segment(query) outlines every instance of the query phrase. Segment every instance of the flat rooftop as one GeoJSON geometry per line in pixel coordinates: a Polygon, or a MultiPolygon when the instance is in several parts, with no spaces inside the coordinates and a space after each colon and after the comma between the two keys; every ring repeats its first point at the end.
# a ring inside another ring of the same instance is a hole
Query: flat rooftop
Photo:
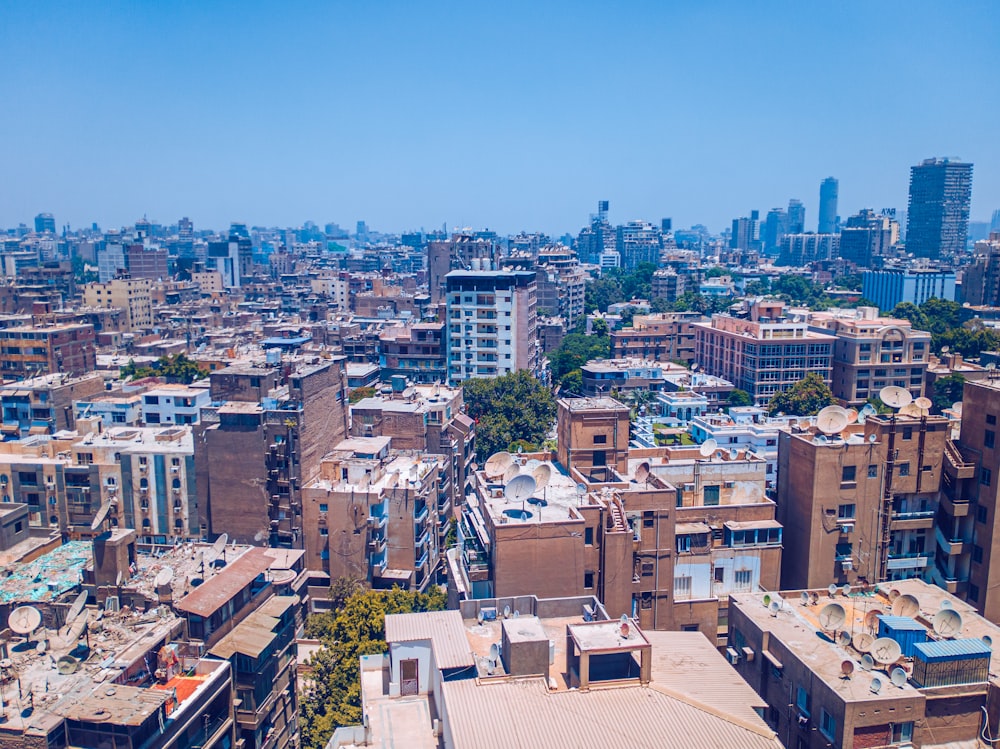
{"type": "Polygon", "coordinates": [[[523,459],[525,464],[521,466],[518,475],[532,476],[537,471],[544,471],[543,465],[548,467],[548,482],[542,487],[536,488],[530,495],[513,500],[504,495],[506,483],[503,476],[488,479],[484,470],[477,471],[477,481],[480,488],[477,496],[480,509],[484,516],[488,516],[494,525],[535,524],[546,522],[563,522],[567,520],[582,520],[576,508],[588,502],[584,494],[579,491],[577,482],[558,463],[531,458],[523,459]]]}
{"type": "Polygon", "coordinates": [[[0,580],[0,603],[8,604],[49,602],[57,599],[64,593],[77,587],[81,583],[81,570],[90,563],[92,558],[92,550],[90,541],[70,541],[30,562],[17,563],[9,567],[10,574],[0,580]]]}

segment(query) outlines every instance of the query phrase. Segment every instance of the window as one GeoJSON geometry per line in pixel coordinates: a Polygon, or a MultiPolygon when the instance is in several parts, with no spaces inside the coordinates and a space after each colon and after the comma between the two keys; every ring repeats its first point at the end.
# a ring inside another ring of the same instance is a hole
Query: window
{"type": "Polygon", "coordinates": [[[643,527],[654,527],[654,515],[653,511],[643,511],[643,527]]]}
{"type": "Polygon", "coordinates": [[[319,507],[319,511],[322,512],[327,512],[328,510],[328,504],[324,503],[320,503],[319,507]]]}
{"type": "Polygon", "coordinates": [[[896,723],[891,723],[891,735],[890,742],[892,745],[903,744],[907,744],[912,741],[913,727],[913,721],[908,722],[896,723]]]}
{"type": "Polygon", "coordinates": [[[836,721],[834,717],[821,707],[819,731],[830,741],[833,741],[836,733],[836,721]]]}
{"type": "Polygon", "coordinates": [[[594,435],[593,440],[594,444],[607,444],[607,435],[594,435]]]}
{"type": "Polygon", "coordinates": [[[878,478],[878,464],[870,464],[868,467],[867,474],[868,478],[878,478]]]}
{"type": "Polygon", "coordinates": [[[990,469],[983,467],[980,471],[980,484],[984,486],[991,486],[991,478],[992,474],[990,469]]]}
{"type": "Polygon", "coordinates": [[[690,576],[674,577],[674,593],[675,597],[690,596],[692,584],[692,579],[690,576]]]}
{"type": "Polygon", "coordinates": [[[984,506],[977,506],[976,513],[976,521],[983,524],[987,523],[988,517],[988,509],[984,506]]]}
{"type": "Polygon", "coordinates": [[[323,537],[328,536],[328,529],[324,527],[320,529],[320,536],[323,537]]]}
{"type": "Polygon", "coordinates": [[[968,590],[968,594],[969,600],[973,602],[977,602],[979,598],[979,590],[978,586],[970,583],[968,590]]]}
{"type": "Polygon", "coordinates": [[[588,545],[593,545],[594,541],[594,527],[587,527],[584,532],[585,544],[588,545]]]}
{"type": "Polygon", "coordinates": [[[984,435],[984,447],[992,449],[995,447],[995,431],[989,430],[985,430],[984,435]]]}
{"type": "Polygon", "coordinates": [[[797,692],[796,705],[799,711],[806,716],[810,716],[810,698],[809,694],[804,687],[798,685],[797,692]]]}
{"type": "Polygon", "coordinates": [[[992,414],[986,414],[986,425],[996,425],[997,421],[996,415],[992,414]]]}
{"type": "Polygon", "coordinates": [[[15,524],[15,528],[14,529],[15,533],[20,533],[23,529],[23,522],[18,520],[15,524]]]}
{"type": "Polygon", "coordinates": [[[715,582],[720,583],[724,583],[724,578],[725,568],[721,566],[715,566],[714,569],[714,578],[715,582]]]}
{"type": "Polygon", "coordinates": [[[856,480],[856,466],[852,465],[846,465],[842,467],[842,474],[841,483],[854,483],[856,480]]]}
{"type": "Polygon", "coordinates": [[[646,562],[644,561],[641,566],[641,573],[643,577],[648,577],[653,576],[654,572],[654,566],[653,562],[646,562]]]}
{"type": "Polygon", "coordinates": [[[841,504],[838,508],[838,519],[842,520],[855,519],[856,515],[856,508],[855,504],[851,503],[849,504],[841,504]]]}
{"type": "Polygon", "coordinates": [[[910,466],[909,462],[904,462],[899,464],[899,477],[905,477],[910,475],[910,466]]]}
{"type": "Polygon", "coordinates": [[[715,506],[719,505],[720,497],[720,485],[712,485],[710,486],[705,486],[703,492],[703,502],[704,506],[715,506]]]}
{"type": "Polygon", "coordinates": [[[913,428],[908,426],[903,428],[902,439],[905,440],[912,440],[913,432],[913,428]]]}
{"type": "Polygon", "coordinates": [[[640,600],[640,609],[648,610],[652,608],[652,592],[642,592],[640,600]]]}
{"type": "Polygon", "coordinates": [[[589,590],[594,588],[594,571],[585,571],[584,576],[584,588],[589,590]]]}
{"type": "Polygon", "coordinates": [[[690,552],[691,548],[691,537],[688,535],[678,535],[675,540],[677,553],[681,553],[690,552]]]}
{"type": "Polygon", "coordinates": [[[983,548],[979,545],[974,545],[973,549],[972,558],[975,563],[982,563],[983,559],[983,548]]]}
{"type": "Polygon", "coordinates": [[[746,591],[751,589],[752,585],[752,570],[748,569],[739,569],[734,572],[734,590],[739,591],[746,591]]]}

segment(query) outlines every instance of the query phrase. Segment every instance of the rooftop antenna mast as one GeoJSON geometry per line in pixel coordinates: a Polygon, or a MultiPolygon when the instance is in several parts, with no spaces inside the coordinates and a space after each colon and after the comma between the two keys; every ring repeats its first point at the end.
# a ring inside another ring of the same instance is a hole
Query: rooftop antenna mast
{"type": "Polygon", "coordinates": [[[912,396],[906,389],[896,386],[887,386],[880,391],[879,397],[884,404],[893,410],[890,415],[890,425],[883,479],[883,496],[879,512],[879,526],[878,551],[876,556],[877,570],[875,583],[885,582],[888,574],[888,556],[891,540],[891,519],[893,498],[892,485],[895,463],[895,442],[898,411],[912,402],[912,396]]]}

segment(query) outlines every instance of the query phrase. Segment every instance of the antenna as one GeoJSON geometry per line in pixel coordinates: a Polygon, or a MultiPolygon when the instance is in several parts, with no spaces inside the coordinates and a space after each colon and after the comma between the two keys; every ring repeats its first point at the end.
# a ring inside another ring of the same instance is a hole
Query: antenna
{"type": "Polygon", "coordinates": [[[907,389],[897,386],[888,386],[881,389],[879,393],[880,400],[887,406],[898,410],[912,402],[912,396],[907,389]]]}
{"type": "Polygon", "coordinates": [[[882,637],[877,639],[872,643],[869,653],[876,662],[882,665],[890,665],[897,662],[902,657],[901,645],[893,639],[888,637],[882,637]]]}
{"type": "Polygon", "coordinates": [[[860,660],[860,667],[865,671],[870,671],[875,667],[875,662],[869,653],[865,653],[860,660]]]}
{"type": "Polygon", "coordinates": [[[514,459],[508,452],[499,452],[489,457],[484,465],[484,472],[488,478],[495,478],[503,475],[514,459]]]}
{"type": "Polygon", "coordinates": [[[711,457],[714,452],[717,448],[718,444],[715,439],[707,439],[700,447],[699,451],[701,456],[707,458],[711,457]]]}
{"type": "Polygon", "coordinates": [[[892,684],[901,689],[907,682],[907,676],[905,671],[901,667],[897,667],[891,670],[890,679],[892,684]]]}
{"type": "Polygon", "coordinates": [[[876,676],[872,678],[870,686],[870,691],[875,694],[880,693],[883,685],[882,680],[876,676]]]}
{"type": "Polygon", "coordinates": [[[536,489],[541,489],[547,486],[551,478],[552,472],[551,466],[547,464],[541,464],[535,468],[531,474],[535,481],[536,489]]]}
{"type": "Polygon", "coordinates": [[[536,481],[531,475],[525,474],[513,477],[506,485],[504,489],[504,493],[505,499],[510,502],[518,502],[523,501],[531,497],[536,488],[536,481]]]}
{"type": "Polygon", "coordinates": [[[819,612],[818,619],[821,628],[826,631],[834,631],[840,628],[845,622],[847,613],[845,608],[838,603],[829,603],[819,612]]]}
{"type": "Polygon", "coordinates": [[[920,609],[918,600],[913,596],[909,594],[905,594],[900,596],[892,603],[892,612],[894,616],[906,617],[913,618],[918,614],[920,609]]]}
{"type": "Polygon", "coordinates": [[[953,638],[961,633],[962,625],[962,618],[958,611],[948,608],[943,608],[933,617],[933,628],[936,634],[944,638],[953,638]]]}
{"type": "Polygon", "coordinates": [[[853,660],[843,660],[841,666],[842,678],[849,680],[854,671],[855,667],[853,660]]]}
{"type": "Polygon", "coordinates": [[[42,617],[38,609],[29,605],[25,605],[14,609],[8,617],[8,626],[13,632],[23,635],[29,635],[37,629],[41,624],[42,617]]]}
{"type": "Polygon", "coordinates": [[[846,411],[842,408],[838,406],[829,406],[824,408],[817,414],[816,421],[817,428],[826,435],[838,434],[845,429],[848,424],[848,416],[846,411]]]}
{"type": "Polygon", "coordinates": [[[642,461],[637,467],[635,473],[634,478],[637,483],[645,483],[648,479],[650,471],[650,463],[647,461],[642,461]]]}

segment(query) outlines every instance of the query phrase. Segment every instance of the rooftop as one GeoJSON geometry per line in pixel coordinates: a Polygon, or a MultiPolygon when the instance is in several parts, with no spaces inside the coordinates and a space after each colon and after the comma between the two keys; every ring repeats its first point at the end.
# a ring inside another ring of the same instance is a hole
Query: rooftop
{"type": "Polygon", "coordinates": [[[92,558],[91,545],[90,541],[70,541],[30,562],[13,564],[9,569],[10,574],[0,579],[0,603],[10,604],[19,603],[33,603],[53,601],[66,592],[75,588],[81,583],[81,570],[90,563],[92,558]]]}

